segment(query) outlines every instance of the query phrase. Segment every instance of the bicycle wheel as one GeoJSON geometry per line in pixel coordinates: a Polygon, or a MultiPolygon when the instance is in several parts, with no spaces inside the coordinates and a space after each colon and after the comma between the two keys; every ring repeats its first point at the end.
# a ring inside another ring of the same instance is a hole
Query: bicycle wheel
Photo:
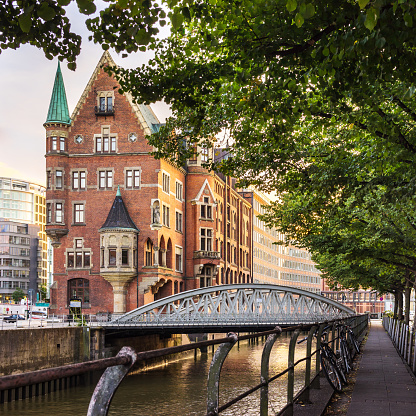
{"type": "Polygon", "coordinates": [[[327,355],[327,356],[335,367],[338,373],[339,377],[341,381],[344,385],[347,385],[348,383],[346,376],[346,372],[343,370],[342,365],[342,357],[338,358],[333,350],[328,346],[326,349],[327,355]]]}
{"type": "Polygon", "coordinates": [[[342,339],[340,343],[340,352],[342,359],[342,364],[344,372],[347,374],[352,370],[352,362],[350,352],[346,340],[342,339]]]}
{"type": "Polygon", "coordinates": [[[353,346],[357,353],[360,353],[360,348],[358,343],[352,330],[350,330],[349,333],[350,339],[353,346]]]}
{"type": "Polygon", "coordinates": [[[338,372],[336,368],[328,357],[321,353],[320,359],[322,368],[327,379],[330,384],[335,391],[340,392],[342,391],[342,385],[338,372]]]}

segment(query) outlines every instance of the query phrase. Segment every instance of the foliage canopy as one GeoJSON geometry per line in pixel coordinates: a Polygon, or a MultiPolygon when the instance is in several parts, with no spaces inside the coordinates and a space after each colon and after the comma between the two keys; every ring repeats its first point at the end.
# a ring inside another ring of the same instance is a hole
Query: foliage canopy
{"type": "MultiPolygon", "coordinates": [[[[137,101],[149,103],[164,99],[172,107],[173,115],[162,129],[148,139],[157,148],[156,155],[182,163],[193,153],[193,145],[212,147],[214,142],[206,139],[221,135],[228,157],[221,159],[212,158],[207,166],[239,178],[242,186],[253,184],[266,191],[276,191],[280,196],[267,217],[270,224],[277,227],[300,245],[310,249],[325,273],[348,287],[355,287],[358,283],[388,291],[403,285],[409,273],[415,273],[416,215],[414,202],[416,175],[416,110],[414,101],[416,57],[415,0],[167,0],[157,3],[153,0],[110,0],[104,10],[86,21],[94,41],[100,43],[104,49],[115,48],[117,52],[153,49],[156,57],[146,65],[133,70],[115,69],[123,90],[131,92],[137,101]],[[170,22],[171,34],[168,39],[157,40],[158,28],[170,22]]],[[[71,0],[28,0],[24,2],[7,2],[0,7],[3,30],[0,34],[1,49],[29,42],[44,49],[46,56],[67,59],[72,69],[79,50],[81,39],[71,32],[64,8],[71,0]],[[40,36],[41,31],[53,34],[52,41],[47,44],[40,36]]],[[[76,0],[81,13],[94,14],[94,0],[76,0]]]]}

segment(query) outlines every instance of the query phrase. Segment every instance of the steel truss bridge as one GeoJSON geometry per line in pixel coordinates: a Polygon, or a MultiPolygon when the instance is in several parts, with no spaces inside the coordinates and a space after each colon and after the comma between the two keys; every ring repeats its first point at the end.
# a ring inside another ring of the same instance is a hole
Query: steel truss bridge
{"type": "Polygon", "coordinates": [[[276,325],[285,326],[321,322],[356,315],[353,310],[339,303],[308,291],[298,289],[291,287],[266,284],[233,284],[214,286],[192,290],[173,295],[140,307],[114,319],[102,326],[109,329],[140,330],[147,333],[152,332],[188,333],[197,332],[255,331],[273,329],[276,325]]]}

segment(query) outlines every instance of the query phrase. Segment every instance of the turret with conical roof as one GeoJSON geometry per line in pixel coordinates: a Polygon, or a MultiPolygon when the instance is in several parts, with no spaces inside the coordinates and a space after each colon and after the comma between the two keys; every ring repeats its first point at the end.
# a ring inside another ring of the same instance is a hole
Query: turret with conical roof
{"type": "Polygon", "coordinates": [[[131,218],[126,208],[120,193],[120,188],[118,185],[118,188],[115,199],[105,222],[99,231],[100,232],[105,231],[116,230],[139,231],[134,223],[131,218]]]}
{"type": "Polygon", "coordinates": [[[127,286],[137,274],[137,238],[139,231],[130,216],[124,203],[120,192],[120,188],[118,187],[117,193],[107,218],[103,226],[99,229],[101,245],[101,261],[100,274],[112,285],[114,298],[113,311],[114,314],[126,313],[126,304],[127,286]]]}
{"type": "Polygon", "coordinates": [[[71,119],[69,113],[65,88],[59,62],[58,63],[58,67],[56,73],[55,79],[46,122],[44,123],[57,123],[71,125],[71,119]]]}

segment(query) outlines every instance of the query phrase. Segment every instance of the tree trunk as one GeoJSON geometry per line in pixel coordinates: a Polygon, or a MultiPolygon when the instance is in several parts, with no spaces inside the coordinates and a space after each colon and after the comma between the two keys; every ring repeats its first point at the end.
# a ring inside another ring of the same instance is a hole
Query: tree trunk
{"type": "Polygon", "coordinates": [[[393,318],[396,319],[398,318],[398,314],[399,298],[399,294],[397,290],[395,290],[394,293],[395,302],[394,303],[394,309],[393,318]]]}
{"type": "MultiPolygon", "coordinates": [[[[413,272],[414,281],[413,282],[413,289],[415,292],[416,294],[416,273],[413,272]]],[[[416,310],[415,311],[415,315],[413,317],[413,329],[415,333],[416,330],[416,310]]],[[[414,308],[416,309],[416,307],[414,308]]]]}
{"type": "Polygon", "coordinates": [[[409,278],[410,276],[410,272],[406,273],[406,281],[404,293],[404,299],[405,303],[404,308],[404,321],[406,325],[409,325],[410,317],[410,304],[411,286],[409,278]]]}
{"type": "Polygon", "coordinates": [[[403,321],[404,318],[403,313],[403,290],[399,289],[401,290],[398,290],[398,319],[401,321],[403,321]]]}

